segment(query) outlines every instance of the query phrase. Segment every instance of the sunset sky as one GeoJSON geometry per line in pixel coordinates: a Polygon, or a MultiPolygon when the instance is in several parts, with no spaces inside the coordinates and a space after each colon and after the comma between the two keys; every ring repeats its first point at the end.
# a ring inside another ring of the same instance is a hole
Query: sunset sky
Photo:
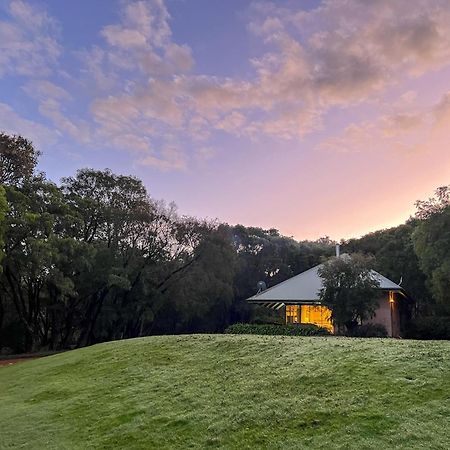
{"type": "Polygon", "coordinates": [[[352,0],[266,2],[238,0],[0,0],[0,130],[29,137],[43,153],[40,166],[54,182],[82,167],[109,168],[119,173],[136,175],[143,180],[152,198],[176,202],[180,213],[279,230],[300,240],[328,235],[337,240],[400,224],[414,212],[414,200],[429,197],[436,187],[450,183],[450,2],[446,0],[352,0]]]}

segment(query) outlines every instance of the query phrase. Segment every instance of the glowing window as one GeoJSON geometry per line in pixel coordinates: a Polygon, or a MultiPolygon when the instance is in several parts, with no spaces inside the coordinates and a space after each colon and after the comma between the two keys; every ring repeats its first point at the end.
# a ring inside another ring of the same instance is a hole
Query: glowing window
{"type": "Polygon", "coordinates": [[[307,305],[301,305],[301,323],[309,323],[314,324],[327,329],[330,331],[333,331],[333,326],[331,320],[331,312],[328,308],[323,306],[307,305]]]}
{"type": "Polygon", "coordinates": [[[300,323],[301,316],[301,312],[300,307],[299,305],[286,305],[286,323],[300,323]]]}

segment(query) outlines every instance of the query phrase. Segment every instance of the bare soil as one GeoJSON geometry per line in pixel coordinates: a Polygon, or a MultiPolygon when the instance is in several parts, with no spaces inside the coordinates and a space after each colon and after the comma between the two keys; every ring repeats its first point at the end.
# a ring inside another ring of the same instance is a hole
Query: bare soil
{"type": "Polygon", "coordinates": [[[24,358],[5,359],[0,359],[0,367],[4,366],[8,366],[13,365],[17,363],[24,362],[28,360],[35,359],[39,357],[22,357],[24,358]]]}

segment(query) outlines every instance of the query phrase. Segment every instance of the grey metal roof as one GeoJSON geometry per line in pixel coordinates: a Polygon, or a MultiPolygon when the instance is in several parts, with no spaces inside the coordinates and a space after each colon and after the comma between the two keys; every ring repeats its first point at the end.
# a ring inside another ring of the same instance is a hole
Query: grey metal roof
{"type": "MultiPolygon", "coordinates": [[[[318,265],[287,280],[278,284],[247,299],[249,302],[309,302],[313,303],[319,301],[319,292],[323,285],[322,279],[317,272],[322,265],[318,265]]],[[[372,271],[374,278],[380,282],[379,289],[383,290],[402,291],[404,290],[397,284],[375,271],[372,271]]]]}

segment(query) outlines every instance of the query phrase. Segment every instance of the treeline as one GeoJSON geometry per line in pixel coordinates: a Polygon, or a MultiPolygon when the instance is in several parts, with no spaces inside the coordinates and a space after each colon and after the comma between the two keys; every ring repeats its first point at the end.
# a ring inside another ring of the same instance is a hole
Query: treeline
{"type": "MultiPolygon", "coordinates": [[[[102,341],[158,334],[223,331],[230,324],[242,322],[274,321],[268,310],[247,305],[245,299],[255,293],[257,282],[261,280],[271,286],[315,265],[334,254],[334,242],[327,238],[299,242],[281,235],[277,230],[236,226],[179,215],[174,205],[152,199],[139,179],[115,174],[108,170],[81,169],[73,176],[64,179],[57,185],[35,170],[39,155],[27,139],[0,134],[0,347],[4,353],[79,347],[102,341]]],[[[449,189],[441,188],[434,199],[418,203],[418,216],[401,226],[343,242],[343,251],[375,255],[376,269],[401,285],[416,299],[416,317],[450,314],[450,212],[449,189]]]]}
{"type": "Polygon", "coordinates": [[[117,175],[107,170],[101,171],[82,169],[57,185],[35,171],[38,155],[31,143],[22,138],[0,135],[0,181],[3,187],[0,196],[1,239],[3,252],[0,279],[0,347],[5,351],[17,352],[77,347],[101,341],[155,334],[223,331],[230,323],[255,320],[261,312],[248,306],[243,300],[254,293],[259,279],[274,284],[318,263],[322,256],[333,254],[332,243],[326,240],[315,242],[298,242],[280,235],[278,231],[227,225],[178,215],[175,206],[156,201],[149,196],[141,181],[133,177],[117,175]]]}
{"type": "Polygon", "coordinates": [[[371,233],[359,239],[351,239],[344,243],[343,249],[349,253],[358,252],[374,256],[374,268],[385,276],[402,285],[415,302],[415,318],[418,323],[422,318],[431,325],[448,324],[446,333],[450,336],[450,186],[445,186],[437,189],[434,197],[416,203],[417,212],[414,218],[410,218],[406,223],[396,227],[371,233]],[[431,318],[437,319],[431,322],[431,318]]]}

